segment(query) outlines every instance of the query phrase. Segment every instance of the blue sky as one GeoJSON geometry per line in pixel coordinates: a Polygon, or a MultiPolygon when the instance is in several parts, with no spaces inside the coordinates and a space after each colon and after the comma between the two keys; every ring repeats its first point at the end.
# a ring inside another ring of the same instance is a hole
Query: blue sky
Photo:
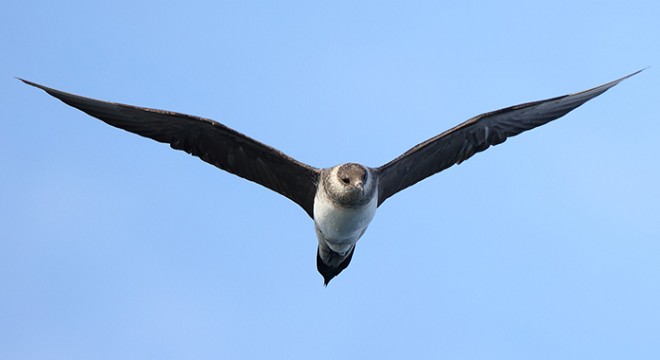
{"type": "Polygon", "coordinates": [[[316,2],[280,1],[156,2],[23,1],[6,3],[0,15],[0,94],[3,99],[3,138],[0,142],[0,359],[252,359],[423,358],[436,359],[656,359],[660,357],[660,197],[658,73],[660,62],[658,1],[630,1],[486,2],[316,2]],[[315,268],[316,241],[311,220],[290,200],[163,145],[110,127],[14,80],[14,75],[90,97],[210,117],[319,168],[353,160],[377,167],[420,142],[482,112],[590,88],[648,66],[652,67],[559,120],[510,140],[394,196],[383,205],[358,246],[351,266],[325,288],[315,268]]]}

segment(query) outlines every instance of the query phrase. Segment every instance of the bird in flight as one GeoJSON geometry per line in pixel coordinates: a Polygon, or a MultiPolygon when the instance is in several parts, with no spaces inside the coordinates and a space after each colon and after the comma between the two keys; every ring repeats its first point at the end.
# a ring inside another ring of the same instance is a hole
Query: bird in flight
{"type": "Polygon", "coordinates": [[[318,243],[317,258],[317,269],[323,277],[325,285],[349,265],[357,242],[365,232],[377,209],[385,200],[398,192],[430,176],[462,162],[476,153],[503,142],[508,138],[542,125],[561,117],[640,71],[585,91],[517,105],[479,115],[417,145],[390,162],[376,168],[354,163],[348,163],[321,169],[302,163],[271,147],[212,120],[180,113],[97,100],[53,89],[27,80],[18,79],[40,89],[65,103],[101,120],[110,125],[164,143],[198,157],[212,165],[277,192],[298,204],[313,220],[318,243]]]}

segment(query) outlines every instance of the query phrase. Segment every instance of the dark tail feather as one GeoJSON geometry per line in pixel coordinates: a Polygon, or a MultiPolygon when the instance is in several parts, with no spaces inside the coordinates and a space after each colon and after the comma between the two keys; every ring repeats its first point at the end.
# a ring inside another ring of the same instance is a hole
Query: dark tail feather
{"type": "Polygon", "coordinates": [[[323,276],[324,280],[324,286],[327,286],[331,279],[333,278],[343,271],[349,264],[352,258],[355,249],[354,245],[348,254],[344,256],[343,260],[339,259],[342,257],[339,254],[329,249],[326,250],[329,252],[325,253],[330,256],[325,260],[329,263],[336,263],[341,260],[336,266],[326,264],[323,260],[321,256],[321,251],[320,247],[317,251],[317,268],[319,273],[323,276]]]}

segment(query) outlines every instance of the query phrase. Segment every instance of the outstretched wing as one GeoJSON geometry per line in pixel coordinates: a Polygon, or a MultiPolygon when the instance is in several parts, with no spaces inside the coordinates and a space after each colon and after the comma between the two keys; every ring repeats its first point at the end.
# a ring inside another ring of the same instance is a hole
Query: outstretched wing
{"type": "Polygon", "coordinates": [[[313,218],[313,203],[319,175],[319,170],[298,161],[273,148],[268,146],[212,120],[179,113],[96,100],[52,89],[26,80],[19,79],[25,83],[41,89],[67,104],[103,121],[112,126],[164,143],[168,143],[172,148],[185,151],[219,168],[264,186],[283,195],[297,203],[313,218]]]}
{"type": "Polygon", "coordinates": [[[559,118],[626,79],[642,71],[641,70],[627,76],[589,90],[539,101],[522,104],[479,115],[412,148],[397,158],[377,169],[379,173],[379,205],[387,198],[412,185],[455,164],[459,164],[476,153],[503,142],[508,138],[542,125],[559,118]]]}

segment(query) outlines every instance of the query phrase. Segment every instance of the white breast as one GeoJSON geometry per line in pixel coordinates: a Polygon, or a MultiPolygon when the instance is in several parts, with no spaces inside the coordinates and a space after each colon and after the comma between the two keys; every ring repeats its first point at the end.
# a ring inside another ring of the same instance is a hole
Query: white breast
{"type": "Polygon", "coordinates": [[[336,205],[331,200],[325,193],[321,187],[316,195],[314,203],[314,219],[317,230],[321,232],[325,241],[332,250],[342,254],[349,247],[355,244],[362,235],[373,218],[377,208],[377,196],[376,191],[370,202],[363,206],[355,208],[347,208],[336,205]]]}

